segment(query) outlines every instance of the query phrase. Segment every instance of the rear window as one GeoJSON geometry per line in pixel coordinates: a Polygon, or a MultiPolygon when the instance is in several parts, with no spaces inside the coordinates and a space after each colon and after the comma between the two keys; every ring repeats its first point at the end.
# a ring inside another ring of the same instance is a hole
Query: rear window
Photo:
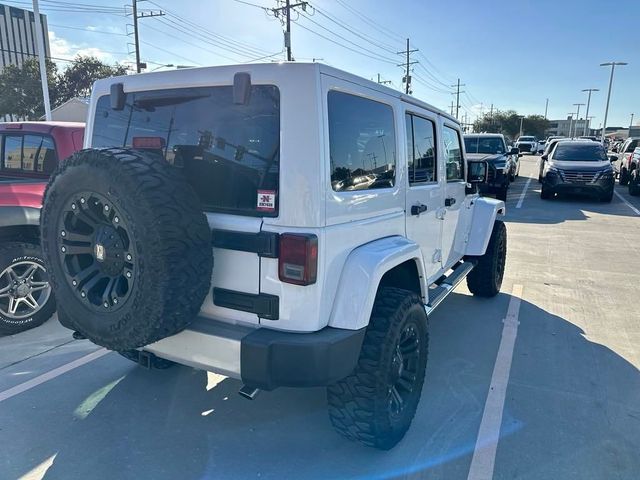
{"type": "Polygon", "coordinates": [[[607,161],[608,159],[604,149],[599,143],[577,145],[568,143],[559,143],[555,149],[553,156],[553,160],[566,161],[607,161]]]}
{"type": "Polygon", "coordinates": [[[503,140],[501,137],[464,137],[465,149],[467,153],[496,154],[502,154],[506,152],[503,140]]]}
{"type": "Polygon", "coordinates": [[[630,141],[624,153],[632,152],[638,145],[638,140],[636,139],[631,141],[630,141]]]}
{"type": "Polygon", "coordinates": [[[55,168],[57,164],[57,156],[54,143],[51,137],[45,135],[31,134],[22,134],[18,135],[5,135],[1,145],[2,149],[2,160],[1,169],[5,170],[18,171],[30,173],[34,172],[50,174],[55,168]]]}
{"type": "Polygon", "coordinates": [[[233,87],[227,86],[174,89],[128,93],[124,109],[120,111],[111,110],[109,95],[103,96],[97,102],[92,141],[93,148],[117,146],[149,149],[182,171],[199,196],[205,210],[253,216],[276,216],[278,211],[280,143],[280,96],[277,87],[269,85],[253,85],[248,105],[233,104],[233,87]]]}

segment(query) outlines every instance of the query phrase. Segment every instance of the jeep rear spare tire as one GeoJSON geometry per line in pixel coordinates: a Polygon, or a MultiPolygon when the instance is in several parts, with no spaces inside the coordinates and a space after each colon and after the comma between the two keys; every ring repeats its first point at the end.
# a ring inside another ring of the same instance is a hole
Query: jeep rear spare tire
{"type": "Polygon", "coordinates": [[[80,333],[95,343],[114,350],[129,350],[152,343],[183,330],[196,315],[209,289],[213,262],[209,227],[197,196],[178,169],[170,165],[159,155],[152,152],[112,148],[81,151],[62,163],[51,179],[46,191],[41,221],[43,250],[52,286],[57,298],[59,318],[62,324],[80,333]]]}

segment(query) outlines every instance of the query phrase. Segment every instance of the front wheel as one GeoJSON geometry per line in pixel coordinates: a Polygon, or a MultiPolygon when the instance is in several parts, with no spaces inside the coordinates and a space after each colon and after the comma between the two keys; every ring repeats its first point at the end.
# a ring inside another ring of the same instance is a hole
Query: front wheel
{"type": "Polygon", "coordinates": [[[502,187],[497,191],[496,195],[496,199],[501,200],[506,202],[507,201],[508,191],[508,183],[502,187]]]}
{"type": "Polygon", "coordinates": [[[494,297],[500,290],[504,274],[506,259],[507,233],[505,223],[497,219],[494,224],[489,243],[485,254],[479,257],[470,257],[471,260],[476,259],[477,263],[467,277],[467,285],[470,292],[476,296],[487,297],[494,297]]]}
{"type": "Polygon", "coordinates": [[[612,188],[611,190],[600,197],[600,201],[605,203],[609,203],[612,201],[614,193],[614,191],[612,188]]]}
{"type": "Polygon", "coordinates": [[[411,291],[392,287],[381,287],[377,293],[368,327],[366,332],[357,366],[351,375],[329,386],[327,392],[330,419],[336,430],[345,437],[373,447],[385,450],[391,449],[402,439],[409,428],[417,409],[424,380],[428,349],[428,328],[426,312],[420,297],[411,291]]]}
{"type": "Polygon", "coordinates": [[[552,198],[553,194],[546,186],[545,188],[544,182],[541,188],[541,192],[540,195],[541,199],[543,199],[547,200],[552,198]]]}
{"type": "Polygon", "coordinates": [[[620,170],[619,177],[619,184],[622,186],[626,186],[629,182],[629,178],[630,176],[628,171],[626,168],[622,167],[620,170]]]}
{"type": "Polygon", "coordinates": [[[41,325],[52,316],[55,310],[55,301],[49,281],[48,273],[43,261],[40,246],[32,243],[8,243],[0,246],[0,334],[14,334],[41,325]]]}
{"type": "Polygon", "coordinates": [[[640,195],[640,174],[637,168],[632,171],[630,177],[628,186],[629,194],[632,196],[636,196],[640,195]]]}

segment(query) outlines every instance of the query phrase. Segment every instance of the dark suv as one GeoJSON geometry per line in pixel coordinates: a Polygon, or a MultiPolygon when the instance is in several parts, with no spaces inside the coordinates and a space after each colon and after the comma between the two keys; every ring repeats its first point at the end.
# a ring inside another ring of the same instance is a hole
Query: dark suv
{"type": "Polygon", "coordinates": [[[541,199],[551,199],[557,193],[577,193],[595,196],[603,201],[611,202],[614,191],[614,170],[610,162],[618,159],[614,156],[609,159],[603,146],[599,143],[588,140],[565,140],[557,142],[553,149],[542,157],[543,165],[541,199]]]}
{"type": "Polygon", "coordinates": [[[519,160],[520,154],[518,148],[508,148],[502,134],[469,134],[464,136],[465,150],[470,161],[486,161],[489,167],[487,182],[480,185],[480,191],[483,193],[495,194],[496,198],[501,200],[506,201],[510,181],[514,180],[519,174],[519,169],[520,165],[519,160]]]}

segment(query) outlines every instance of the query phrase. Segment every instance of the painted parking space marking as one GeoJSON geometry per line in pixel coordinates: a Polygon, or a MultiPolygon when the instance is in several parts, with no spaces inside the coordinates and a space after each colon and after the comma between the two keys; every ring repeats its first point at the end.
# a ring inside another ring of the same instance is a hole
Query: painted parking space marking
{"type": "Polygon", "coordinates": [[[624,203],[635,213],[640,216],[640,210],[634,206],[618,192],[614,190],[614,194],[624,203]]]}
{"type": "Polygon", "coordinates": [[[29,390],[44,383],[101,357],[111,352],[112,351],[102,348],[82,357],[43,374],[36,377],[23,383],[8,389],[4,391],[0,392],[0,402],[4,401],[12,397],[29,390]]]}
{"type": "Polygon", "coordinates": [[[488,393],[468,476],[468,480],[487,480],[493,478],[496,454],[502,420],[505,401],[516,337],[519,323],[518,319],[523,289],[522,285],[514,284],[512,294],[503,328],[501,341],[499,347],[488,393]]]}
{"type": "Polygon", "coordinates": [[[526,182],[524,187],[520,195],[519,201],[518,202],[516,206],[517,209],[521,208],[522,205],[527,192],[530,184],[531,182],[531,177],[529,177],[526,182]]]}

